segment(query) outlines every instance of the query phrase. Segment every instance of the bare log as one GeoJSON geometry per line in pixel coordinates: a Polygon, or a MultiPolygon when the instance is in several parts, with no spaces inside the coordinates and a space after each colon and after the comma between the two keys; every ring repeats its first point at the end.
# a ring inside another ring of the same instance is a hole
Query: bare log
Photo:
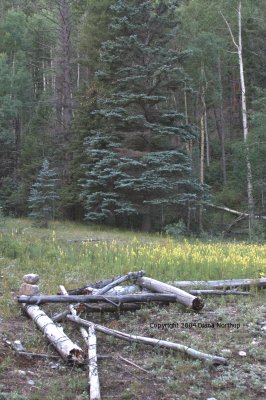
{"type": "MultiPolygon", "coordinates": [[[[135,311],[141,309],[141,305],[139,304],[130,303],[126,303],[116,306],[106,303],[98,304],[82,304],[78,305],[78,311],[84,311],[100,313],[103,312],[118,312],[135,311]]],[[[65,319],[68,314],[70,314],[70,310],[66,310],[61,313],[59,313],[52,317],[53,322],[59,322],[65,319]]]]}
{"type": "Polygon", "coordinates": [[[135,282],[138,278],[143,277],[143,276],[145,272],[143,271],[139,271],[137,272],[130,272],[127,274],[119,278],[114,280],[114,281],[102,288],[98,290],[97,295],[101,295],[107,292],[111,289],[120,284],[129,280],[134,280],[135,282]]]}
{"type": "Polygon", "coordinates": [[[54,323],[56,323],[60,322],[65,319],[68,314],[70,314],[70,310],[68,309],[64,311],[55,315],[51,318],[54,323]]]}
{"type": "Polygon", "coordinates": [[[51,343],[56,349],[61,356],[65,361],[81,364],[84,362],[83,353],[82,349],[78,345],[73,343],[63,331],[63,330],[57,327],[54,323],[37,305],[33,306],[29,306],[25,305],[24,309],[29,316],[36,324],[51,343]]]}
{"type": "MultiPolygon", "coordinates": [[[[90,396],[90,400],[100,400],[101,396],[100,395],[100,388],[98,372],[97,359],[96,342],[96,338],[94,326],[88,327],[89,333],[85,328],[80,325],[80,331],[87,345],[88,349],[88,358],[89,374],[90,396]]],[[[77,317],[77,312],[73,305],[68,305],[72,316],[77,317]]],[[[63,295],[68,296],[66,289],[61,284],[60,290],[63,295]]]]}
{"type": "Polygon", "coordinates": [[[244,291],[246,292],[234,290],[215,290],[209,289],[211,290],[197,289],[192,289],[187,291],[190,292],[188,293],[195,295],[239,295],[250,296],[251,294],[250,292],[244,291]]]}
{"type": "Polygon", "coordinates": [[[248,288],[252,286],[255,287],[261,288],[265,288],[266,286],[266,278],[262,278],[258,279],[235,279],[225,280],[197,281],[176,281],[172,283],[172,285],[183,288],[190,287],[196,287],[201,288],[199,287],[205,288],[203,287],[218,288],[226,288],[239,287],[248,288]]]}
{"type": "Polygon", "coordinates": [[[27,296],[22,295],[17,297],[17,301],[20,303],[32,304],[55,303],[87,303],[108,302],[116,306],[121,304],[126,303],[163,302],[180,302],[178,301],[176,294],[147,293],[146,293],[144,294],[136,294],[119,296],[91,295],[71,295],[67,296],[61,295],[49,295],[27,296]]]}
{"type": "Polygon", "coordinates": [[[142,277],[137,280],[137,282],[141,287],[161,293],[174,294],[178,302],[196,311],[200,310],[204,307],[204,303],[202,299],[186,292],[182,290],[170,285],[150,278],[142,277]]]}
{"type": "Polygon", "coordinates": [[[89,321],[70,315],[67,318],[71,321],[84,326],[89,327],[94,325],[96,331],[104,333],[108,335],[113,336],[126,341],[133,342],[142,343],[153,346],[167,348],[179,351],[188,355],[194,358],[203,360],[208,361],[214,364],[222,364],[227,365],[227,360],[223,357],[217,356],[213,356],[209,354],[197,351],[184,345],[179,344],[163,340],[152,338],[134,335],[129,334],[119,331],[108,328],[98,324],[95,324],[89,321]]]}
{"type": "Polygon", "coordinates": [[[102,280],[95,283],[88,283],[87,285],[76,289],[68,290],[68,294],[71,295],[77,295],[84,294],[87,292],[87,288],[101,289],[102,288],[121,277],[122,276],[117,276],[119,277],[109,278],[105,280],[102,280]]]}
{"type": "MultiPolygon", "coordinates": [[[[129,294],[137,293],[141,292],[141,288],[137,285],[128,285],[124,286],[120,285],[114,287],[107,292],[108,296],[111,295],[115,295],[119,296],[129,294]]],[[[95,294],[99,294],[101,293],[96,293],[95,291],[95,294]]]]}
{"type": "Polygon", "coordinates": [[[118,312],[131,311],[135,311],[141,309],[141,305],[140,304],[128,303],[124,303],[120,305],[116,306],[107,303],[104,303],[100,304],[84,304],[80,305],[80,307],[84,307],[85,310],[91,312],[118,312]]]}

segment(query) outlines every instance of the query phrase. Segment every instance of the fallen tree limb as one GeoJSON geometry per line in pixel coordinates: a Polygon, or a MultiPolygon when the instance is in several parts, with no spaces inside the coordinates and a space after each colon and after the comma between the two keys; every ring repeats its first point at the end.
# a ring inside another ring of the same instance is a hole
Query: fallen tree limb
{"type": "MultiPolygon", "coordinates": [[[[120,285],[121,286],[116,286],[111,289],[108,290],[107,294],[110,295],[115,295],[119,296],[129,294],[138,293],[142,290],[141,289],[138,285],[128,285],[124,286],[120,285]]],[[[100,294],[95,292],[94,294],[100,294]]]]}
{"type": "Polygon", "coordinates": [[[71,295],[67,296],[61,295],[38,295],[28,296],[22,295],[17,297],[17,301],[20,303],[32,304],[55,303],[89,303],[106,302],[110,302],[116,306],[120,304],[126,303],[161,302],[177,302],[178,300],[176,294],[146,293],[144,294],[137,294],[117,296],[93,295],[71,295]]]}
{"type": "Polygon", "coordinates": [[[124,303],[120,305],[116,306],[106,303],[102,303],[104,304],[82,304],[81,303],[80,308],[84,307],[84,311],[95,312],[116,312],[133,311],[138,310],[141,308],[141,304],[128,303],[124,303]]]}
{"type": "Polygon", "coordinates": [[[133,366],[138,369],[146,373],[150,374],[151,372],[141,367],[135,363],[119,355],[117,358],[117,359],[121,360],[130,365],[133,366]]]}
{"type": "Polygon", "coordinates": [[[55,315],[52,317],[51,318],[54,323],[56,323],[60,322],[65,319],[68,314],[70,314],[70,310],[68,309],[64,311],[55,315]]]}
{"type": "Polygon", "coordinates": [[[244,291],[246,292],[234,290],[215,290],[209,289],[211,290],[197,289],[192,289],[187,291],[190,292],[188,293],[195,295],[241,295],[250,296],[251,294],[250,292],[244,291]]]}
{"type": "Polygon", "coordinates": [[[98,324],[95,324],[89,321],[70,315],[67,318],[71,321],[83,326],[89,327],[93,325],[95,328],[95,330],[120,339],[131,342],[143,343],[149,345],[172,349],[179,351],[188,355],[194,358],[203,360],[208,361],[214,364],[222,364],[227,365],[227,360],[223,357],[217,356],[213,356],[209,354],[197,351],[187,346],[163,340],[159,340],[154,338],[144,337],[135,335],[131,335],[126,333],[108,328],[98,324]]]}
{"type": "MultiPolygon", "coordinates": [[[[84,340],[87,345],[88,349],[88,358],[89,376],[90,396],[90,400],[100,400],[101,396],[100,395],[100,386],[99,381],[97,361],[96,342],[96,337],[94,327],[92,326],[88,328],[89,333],[84,327],[80,326],[80,331],[84,340]]],[[[69,304],[69,308],[72,316],[77,317],[77,312],[73,305],[69,304]]],[[[63,295],[68,296],[68,294],[64,286],[60,285],[60,290],[63,295]]]]}
{"type": "Polygon", "coordinates": [[[158,281],[154,279],[145,277],[142,277],[137,280],[137,282],[141,287],[161,293],[173,294],[176,295],[177,301],[187,307],[191,308],[196,311],[200,310],[204,307],[204,303],[202,299],[175,287],[171,285],[158,281]]]}
{"type": "Polygon", "coordinates": [[[14,350],[16,354],[20,356],[24,356],[28,358],[36,357],[39,358],[46,358],[59,359],[60,357],[61,356],[47,354],[41,353],[32,352],[28,352],[22,345],[20,341],[18,341],[18,340],[13,343],[7,340],[3,341],[14,350]]]}
{"type": "Polygon", "coordinates": [[[262,278],[258,279],[237,279],[225,280],[197,281],[176,281],[172,284],[175,286],[184,288],[187,287],[209,287],[216,288],[237,287],[242,287],[249,288],[250,286],[263,288],[266,287],[266,278],[262,278]]]}
{"type": "Polygon", "coordinates": [[[100,388],[98,372],[97,357],[97,340],[94,327],[93,325],[89,327],[88,328],[88,337],[87,341],[89,358],[89,372],[90,394],[90,400],[100,400],[101,396],[100,395],[100,388]]]}
{"type": "MultiPolygon", "coordinates": [[[[205,206],[210,207],[224,211],[228,212],[232,214],[240,216],[245,218],[249,217],[249,214],[245,212],[241,212],[227,207],[214,205],[213,204],[205,203],[205,206]]],[[[260,220],[266,220],[266,216],[264,215],[254,215],[254,218],[260,220]]]]}
{"type": "Polygon", "coordinates": [[[129,280],[134,280],[135,282],[138,278],[143,277],[143,276],[145,272],[143,271],[139,271],[137,272],[130,272],[127,274],[116,279],[112,282],[97,291],[97,295],[101,295],[107,292],[111,289],[120,284],[129,280]]]}
{"type": "Polygon", "coordinates": [[[40,329],[47,338],[56,349],[63,359],[66,361],[74,363],[81,364],[84,362],[83,353],[82,349],[77,345],[73,343],[63,331],[63,330],[58,328],[50,318],[37,306],[29,306],[25,305],[23,308],[25,311],[40,329]]]}
{"type": "Polygon", "coordinates": [[[122,276],[117,276],[119,277],[110,278],[96,282],[97,283],[88,283],[87,285],[76,289],[68,290],[68,294],[71,295],[76,295],[85,294],[88,287],[89,288],[100,289],[104,287],[114,281],[120,278],[122,276]]]}

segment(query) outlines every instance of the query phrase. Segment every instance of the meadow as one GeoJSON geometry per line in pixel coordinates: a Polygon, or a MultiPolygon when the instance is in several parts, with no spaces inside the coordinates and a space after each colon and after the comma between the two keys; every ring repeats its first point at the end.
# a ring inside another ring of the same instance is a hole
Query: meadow
{"type": "MultiPolygon", "coordinates": [[[[47,294],[56,292],[60,283],[68,288],[72,288],[107,277],[116,276],[134,270],[145,270],[146,275],[163,281],[224,279],[237,278],[258,278],[266,276],[266,245],[236,242],[203,241],[182,239],[176,240],[156,234],[151,235],[79,224],[58,222],[52,223],[49,229],[32,228],[30,219],[6,219],[4,226],[0,230],[0,262],[2,291],[7,295],[19,287],[23,275],[32,272],[40,275],[42,292],[47,294]]],[[[5,296],[0,303],[7,300],[5,296]]],[[[2,312],[7,313],[6,307],[2,312]]]]}
{"type": "MultiPolygon", "coordinates": [[[[6,218],[0,227],[0,397],[9,400],[68,400],[88,398],[86,371],[44,360],[19,358],[6,345],[6,340],[13,341],[20,338],[26,349],[43,353],[52,351],[44,337],[22,313],[16,299],[23,275],[30,272],[40,274],[40,289],[43,294],[56,294],[61,283],[69,290],[95,281],[129,272],[144,269],[146,275],[162,281],[223,279],[238,278],[260,278],[266,276],[266,245],[245,242],[186,239],[175,239],[157,234],[146,234],[67,222],[55,222],[47,229],[33,228],[29,219],[16,219],[6,218]],[[18,376],[20,369],[35,382],[33,387],[27,385],[24,376],[18,376]]],[[[112,358],[100,362],[100,376],[103,399],[132,400],[192,400],[209,398],[224,399],[263,399],[266,391],[265,372],[265,334],[259,325],[266,319],[265,290],[253,289],[250,296],[205,297],[205,307],[198,315],[173,304],[167,307],[149,305],[133,314],[89,316],[100,323],[123,331],[175,341],[212,354],[226,354],[230,359],[229,365],[215,368],[170,352],[150,349],[143,345],[133,346],[99,335],[100,352],[112,354],[112,358]],[[227,324],[231,322],[239,324],[241,329],[194,329],[156,331],[151,327],[154,321],[167,322],[185,322],[188,326],[218,321],[227,324]],[[146,376],[139,370],[121,365],[115,361],[118,353],[149,370],[150,374],[146,376]],[[245,359],[238,354],[245,351],[245,359]]],[[[67,331],[82,346],[82,341],[74,327],[66,326],[67,331]]],[[[54,313],[53,309],[48,307],[47,312],[54,313]]]]}

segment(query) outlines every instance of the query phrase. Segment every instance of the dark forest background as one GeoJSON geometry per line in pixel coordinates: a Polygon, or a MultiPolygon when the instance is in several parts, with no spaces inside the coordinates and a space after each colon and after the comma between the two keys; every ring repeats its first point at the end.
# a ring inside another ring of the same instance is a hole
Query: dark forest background
{"type": "Polygon", "coordinates": [[[0,205],[3,214],[17,217],[52,213],[52,218],[68,219],[148,231],[164,231],[176,234],[206,234],[262,238],[265,232],[266,160],[266,4],[264,0],[179,0],[75,0],[0,0],[0,205]],[[240,72],[239,47],[240,43],[246,94],[247,127],[243,121],[243,89],[240,72]],[[239,42],[239,24],[241,20],[241,37],[239,42]]]}

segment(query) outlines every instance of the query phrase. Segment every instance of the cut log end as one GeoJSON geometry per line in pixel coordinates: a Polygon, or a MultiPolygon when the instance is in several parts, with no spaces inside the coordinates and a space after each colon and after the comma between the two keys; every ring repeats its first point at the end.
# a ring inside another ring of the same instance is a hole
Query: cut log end
{"type": "Polygon", "coordinates": [[[69,355],[67,357],[67,361],[71,363],[72,364],[80,364],[78,365],[84,364],[84,358],[83,351],[77,348],[72,348],[74,349],[70,350],[69,355]]]}
{"type": "Polygon", "coordinates": [[[204,306],[204,302],[202,298],[200,297],[196,297],[192,302],[192,308],[194,311],[198,311],[202,310],[204,306]]]}

